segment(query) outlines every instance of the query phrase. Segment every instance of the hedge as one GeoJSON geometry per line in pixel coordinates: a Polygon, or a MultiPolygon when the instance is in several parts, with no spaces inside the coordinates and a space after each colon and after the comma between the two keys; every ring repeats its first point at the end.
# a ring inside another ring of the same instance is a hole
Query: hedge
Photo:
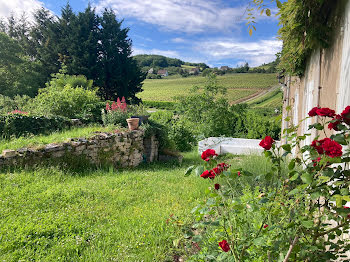
{"type": "Polygon", "coordinates": [[[165,101],[142,101],[143,105],[147,107],[151,107],[155,108],[162,109],[174,110],[176,106],[176,104],[175,102],[165,101]]]}
{"type": "Polygon", "coordinates": [[[13,136],[18,137],[23,135],[34,134],[34,135],[50,133],[51,132],[61,130],[71,126],[71,122],[69,119],[62,117],[52,117],[36,116],[16,114],[11,114],[13,115],[0,116],[0,136],[3,138],[9,138],[13,136]]]}

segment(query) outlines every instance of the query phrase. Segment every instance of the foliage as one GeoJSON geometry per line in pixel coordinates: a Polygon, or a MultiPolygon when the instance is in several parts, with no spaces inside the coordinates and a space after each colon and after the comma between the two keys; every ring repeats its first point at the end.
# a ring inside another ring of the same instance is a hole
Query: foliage
{"type": "Polygon", "coordinates": [[[105,126],[112,125],[119,125],[124,127],[128,126],[127,125],[126,119],[130,117],[132,113],[127,105],[124,96],[121,101],[118,97],[117,102],[113,101],[111,105],[107,101],[106,105],[105,110],[102,110],[102,121],[105,126]]]}
{"type": "Polygon", "coordinates": [[[0,116],[0,133],[1,137],[5,138],[9,138],[13,136],[19,136],[31,134],[37,135],[38,134],[46,134],[55,131],[61,130],[70,126],[71,123],[70,120],[62,117],[48,117],[31,115],[23,114],[10,114],[5,116],[0,116]]]}
{"type": "Polygon", "coordinates": [[[169,133],[168,127],[155,121],[151,120],[150,119],[147,123],[143,124],[140,128],[144,130],[146,139],[147,138],[152,136],[156,136],[156,137],[159,142],[159,150],[168,149],[175,149],[175,146],[173,141],[169,139],[169,133]]]}
{"type": "MultiPolygon", "coordinates": [[[[180,114],[180,118],[187,122],[190,128],[196,135],[200,135],[205,137],[226,135],[227,136],[238,136],[244,131],[243,120],[244,114],[246,107],[245,105],[230,105],[227,99],[221,95],[225,93],[226,89],[218,85],[217,80],[215,75],[211,74],[207,79],[207,82],[202,93],[195,92],[191,95],[179,97],[178,106],[177,110],[180,114]]],[[[197,88],[193,91],[199,90],[197,88]]]]}
{"type": "MultiPolygon", "coordinates": [[[[61,11],[61,16],[54,17],[48,10],[41,8],[34,13],[34,23],[29,23],[24,16],[20,21],[11,16],[2,29],[13,41],[6,40],[6,48],[0,48],[6,51],[10,48],[16,48],[12,53],[15,59],[10,59],[10,66],[20,72],[38,72],[37,75],[31,74],[25,74],[27,78],[32,75],[37,82],[35,87],[29,80],[30,87],[34,87],[35,92],[39,87],[43,88],[45,83],[51,74],[58,72],[61,63],[65,62],[69,75],[85,75],[87,79],[91,79],[100,87],[99,95],[106,99],[115,99],[119,96],[124,96],[129,100],[139,101],[134,95],[142,90],[141,84],[145,77],[131,56],[131,41],[128,37],[129,28],[122,28],[122,22],[118,21],[113,11],[105,9],[101,15],[97,15],[95,10],[90,5],[82,12],[75,14],[68,3],[61,11]],[[27,64],[19,61],[21,52],[30,60],[27,64]],[[36,66],[37,71],[25,69],[36,66]],[[19,63],[25,65],[20,68],[19,63]]],[[[6,88],[15,92],[5,95],[30,94],[21,90],[27,87],[22,87],[17,90],[17,82],[13,80],[5,82],[6,88]]],[[[19,79],[16,74],[11,74],[15,80],[19,79]]],[[[3,40],[4,33],[1,37],[3,40]]]]}
{"type": "Polygon", "coordinates": [[[268,116],[264,116],[260,113],[262,112],[257,113],[253,111],[249,110],[246,115],[246,117],[244,121],[244,125],[247,132],[246,137],[247,138],[255,139],[258,138],[262,138],[268,135],[272,137],[277,140],[280,138],[281,130],[281,117],[279,116],[275,116],[273,117],[269,114],[268,116]]]}
{"type": "Polygon", "coordinates": [[[81,76],[73,76],[67,75],[62,71],[59,72],[61,73],[53,74],[52,80],[48,83],[46,88],[39,90],[39,94],[34,98],[31,105],[32,109],[31,111],[41,115],[47,116],[50,115],[61,116],[71,118],[76,118],[79,116],[83,116],[87,117],[94,107],[94,104],[99,103],[100,101],[97,95],[97,90],[92,88],[92,82],[81,76]]]}
{"type": "Polygon", "coordinates": [[[265,149],[264,153],[271,166],[270,170],[258,170],[254,173],[241,168],[231,168],[227,165],[217,163],[214,152],[208,150],[202,153],[202,159],[206,159],[204,165],[196,168],[192,166],[186,172],[186,176],[193,172],[204,178],[211,177],[211,186],[208,191],[208,201],[203,205],[197,206],[193,211],[197,216],[197,222],[194,226],[200,235],[192,236],[192,241],[196,242],[201,247],[201,251],[193,257],[194,261],[202,260],[217,261],[326,261],[346,258],[346,254],[350,249],[349,240],[341,238],[349,231],[350,209],[346,204],[350,201],[349,192],[350,183],[348,166],[350,161],[349,155],[350,111],[350,105],[339,115],[335,115],[334,111],[328,108],[315,108],[309,112],[309,116],[317,116],[320,122],[309,126],[310,132],[317,130],[322,133],[326,127],[340,131],[321,140],[317,135],[311,145],[300,145],[310,134],[297,135],[298,126],[292,126],[286,129],[287,144],[279,145],[270,137],[265,137],[259,144],[265,149]],[[220,250],[218,243],[224,240],[229,244],[220,250]],[[253,187],[247,186],[252,178],[259,183],[253,187]],[[284,165],[288,164],[287,173],[284,165]],[[295,148],[297,154],[293,154],[295,148]]]}
{"type": "Polygon", "coordinates": [[[135,59],[140,67],[154,67],[152,68],[159,67],[157,68],[162,67],[161,68],[173,66],[176,67],[180,67],[185,63],[179,59],[166,57],[165,56],[157,55],[151,55],[141,54],[143,55],[139,55],[133,56],[133,59],[135,59]]]}
{"type": "Polygon", "coordinates": [[[28,105],[31,101],[31,99],[29,96],[23,95],[24,96],[16,95],[15,97],[11,98],[6,96],[0,95],[0,115],[6,115],[6,114],[15,110],[23,110],[28,111],[28,105]]]}
{"type": "Polygon", "coordinates": [[[325,0],[320,1],[316,0],[303,1],[291,0],[286,2],[282,5],[279,13],[280,17],[280,25],[282,26],[279,31],[280,38],[284,43],[281,55],[281,61],[279,67],[283,69],[288,73],[294,75],[303,75],[306,67],[306,62],[313,51],[320,47],[323,48],[328,48],[331,38],[332,29],[334,26],[335,21],[334,17],[330,15],[337,1],[325,0]]]}
{"type": "Polygon", "coordinates": [[[40,76],[39,69],[40,71],[39,63],[35,61],[31,61],[28,56],[26,56],[18,41],[9,37],[5,34],[0,32],[0,93],[6,96],[13,97],[16,95],[25,95],[34,96],[37,92],[39,85],[42,80],[42,76],[40,76]]]}
{"type": "Polygon", "coordinates": [[[166,109],[171,110],[175,109],[175,102],[165,101],[142,101],[143,105],[147,107],[162,109],[166,109]]]}

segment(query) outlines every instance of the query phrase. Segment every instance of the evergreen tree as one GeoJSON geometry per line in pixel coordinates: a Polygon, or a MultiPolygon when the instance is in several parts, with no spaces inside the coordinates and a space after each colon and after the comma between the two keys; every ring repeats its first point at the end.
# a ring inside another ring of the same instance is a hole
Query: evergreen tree
{"type": "Polygon", "coordinates": [[[128,36],[129,28],[121,28],[122,22],[117,21],[115,13],[111,10],[106,9],[100,19],[101,28],[100,35],[100,75],[97,81],[97,85],[100,86],[101,95],[106,99],[116,100],[119,97],[125,96],[136,102],[140,100],[134,95],[138,92],[142,91],[142,82],[145,78],[145,74],[141,72],[135,61],[131,57],[132,52],[131,47],[132,43],[128,36]]]}

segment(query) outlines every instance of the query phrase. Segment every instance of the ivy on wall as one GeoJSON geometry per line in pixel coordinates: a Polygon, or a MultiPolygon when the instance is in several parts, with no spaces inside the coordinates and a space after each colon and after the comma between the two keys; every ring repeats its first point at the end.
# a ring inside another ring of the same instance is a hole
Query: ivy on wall
{"type": "Polygon", "coordinates": [[[328,48],[331,41],[332,35],[332,30],[335,26],[336,22],[335,16],[333,15],[335,7],[341,0],[288,0],[283,3],[279,0],[253,0],[249,3],[255,7],[248,9],[248,13],[247,22],[249,34],[252,35],[252,29],[254,29],[255,17],[252,11],[255,8],[261,14],[265,13],[267,16],[271,16],[271,3],[275,3],[279,10],[278,14],[281,28],[279,30],[279,37],[283,42],[283,47],[282,51],[279,55],[280,59],[279,69],[284,71],[288,74],[302,76],[305,72],[307,60],[315,49],[319,48],[328,48]]]}

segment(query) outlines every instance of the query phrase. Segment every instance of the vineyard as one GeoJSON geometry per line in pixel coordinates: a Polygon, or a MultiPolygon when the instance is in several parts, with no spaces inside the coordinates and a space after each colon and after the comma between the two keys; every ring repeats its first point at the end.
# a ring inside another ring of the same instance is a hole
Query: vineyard
{"type": "MultiPolygon", "coordinates": [[[[184,78],[180,77],[176,78],[154,79],[146,79],[143,86],[144,91],[137,96],[146,101],[173,101],[176,96],[189,94],[193,86],[203,87],[207,81],[205,77],[197,76],[199,77],[190,77],[184,78]]],[[[230,101],[234,102],[238,100],[256,95],[265,90],[277,84],[276,75],[274,74],[229,74],[217,77],[218,85],[226,87],[228,91],[228,97],[230,101]]]]}

